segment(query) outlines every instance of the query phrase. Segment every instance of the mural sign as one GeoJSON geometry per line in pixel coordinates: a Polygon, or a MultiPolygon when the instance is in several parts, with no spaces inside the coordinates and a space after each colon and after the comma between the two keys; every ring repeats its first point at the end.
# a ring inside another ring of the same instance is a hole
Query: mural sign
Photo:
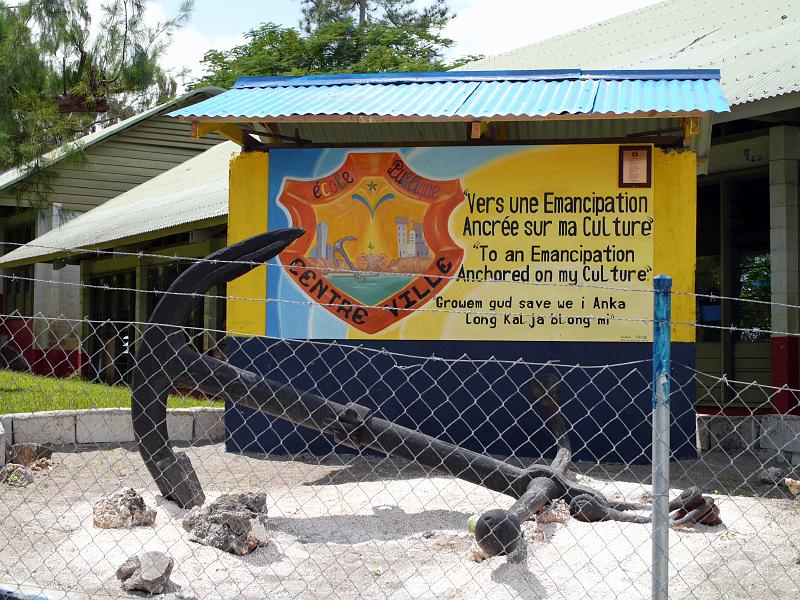
{"type": "Polygon", "coordinates": [[[640,290],[652,289],[654,188],[619,188],[619,145],[566,146],[405,148],[393,150],[299,149],[273,150],[270,155],[269,229],[301,225],[308,233],[290,246],[268,272],[267,335],[302,338],[451,339],[478,340],[645,341],[651,339],[652,296],[640,290]]]}
{"type": "Polygon", "coordinates": [[[463,259],[464,251],[449,235],[449,219],[454,210],[464,199],[460,180],[432,180],[413,172],[397,153],[349,154],[340,168],[318,181],[286,180],[279,202],[290,212],[291,222],[316,234],[301,239],[280,256],[287,272],[306,295],[346,324],[366,333],[373,334],[380,332],[412,314],[413,307],[424,305],[449,283],[442,276],[452,275],[463,259]],[[379,304],[382,309],[371,310],[379,304]]]}

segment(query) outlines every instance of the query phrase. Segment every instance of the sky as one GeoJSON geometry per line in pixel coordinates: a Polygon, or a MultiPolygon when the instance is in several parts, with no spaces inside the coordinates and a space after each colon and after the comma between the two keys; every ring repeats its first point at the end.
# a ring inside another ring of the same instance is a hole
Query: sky
{"type": "MultiPolygon", "coordinates": [[[[655,3],[650,0],[450,0],[449,5],[456,15],[444,33],[457,43],[448,51],[448,58],[476,54],[493,55],[560,34],[655,3]]],[[[176,71],[187,68],[192,79],[201,75],[200,61],[208,49],[225,50],[244,42],[244,33],[264,22],[270,21],[286,26],[297,26],[300,19],[300,0],[195,0],[195,8],[190,23],[176,33],[164,61],[165,66],[176,71]]],[[[148,8],[148,20],[157,21],[173,14],[181,0],[150,0],[148,8]]],[[[99,4],[101,0],[90,0],[90,5],[99,4]]],[[[417,0],[424,5],[426,0],[417,0]]]]}

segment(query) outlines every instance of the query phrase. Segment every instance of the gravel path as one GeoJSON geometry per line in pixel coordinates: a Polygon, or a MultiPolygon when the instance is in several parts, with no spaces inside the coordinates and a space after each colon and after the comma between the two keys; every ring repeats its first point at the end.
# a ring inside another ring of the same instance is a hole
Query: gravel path
{"type": "MultiPolygon", "coordinates": [[[[21,489],[0,485],[0,583],[24,583],[70,592],[70,598],[133,598],[121,591],[113,573],[124,560],[141,549],[163,549],[176,559],[172,582],[201,599],[418,598],[626,599],[649,599],[649,527],[612,522],[588,524],[572,521],[543,525],[537,535],[534,523],[526,526],[527,545],[510,557],[497,557],[478,563],[466,558],[474,542],[464,528],[467,517],[495,506],[510,506],[511,499],[461,481],[428,473],[403,461],[352,456],[278,458],[227,454],[218,444],[187,449],[210,499],[228,491],[264,490],[269,494],[267,530],[256,529],[266,544],[249,556],[238,557],[187,541],[179,522],[185,512],[159,497],[137,453],[129,448],[97,449],[54,454],[55,468],[37,475],[35,484],[21,489]],[[91,501],[124,486],[138,488],[159,511],[155,527],[129,530],[95,530],[91,524],[91,501]]],[[[800,506],[777,487],[752,484],[757,465],[743,460],[725,469],[726,458],[710,456],[701,461],[672,463],[674,486],[697,483],[707,492],[716,493],[725,525],[671,533],[671,599],[800,598],[800,506]]],[[[578,464],[579,477],[610,496],[638,500],[647,493],[648,466],[621,467],[578,464]]],[[[162,597],[176,599],[175,591],[162,597]]]]}

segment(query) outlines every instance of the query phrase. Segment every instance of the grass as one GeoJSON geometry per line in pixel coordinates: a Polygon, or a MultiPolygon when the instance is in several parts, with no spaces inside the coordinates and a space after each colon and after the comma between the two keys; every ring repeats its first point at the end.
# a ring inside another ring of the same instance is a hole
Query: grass
{"type": "MultiPolygon", "coordinates": [[[[86,382],[76,377],[64,378],[45,377],[10,371],[0,370],[0,413],[38,412],[52,410],[74,410],[98,408],[130,408],[130,390],[125,387],[91,383],[86,382]]],[[[193,397],[170,395],[168,399],[168,407],[173,408],[180,408],[202,406],[222,406],[222,403],[193,397]]]]}

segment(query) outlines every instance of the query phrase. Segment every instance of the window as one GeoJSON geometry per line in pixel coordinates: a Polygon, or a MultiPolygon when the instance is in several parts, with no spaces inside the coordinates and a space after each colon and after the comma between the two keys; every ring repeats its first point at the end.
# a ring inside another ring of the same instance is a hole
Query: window
{"type": "MultiPolygon", "coordinates": [[[[5,269],[2,288],[4,300],[3,310],[4,314],[11,314],[16,311],[25,316],[32,316],[34,307],[33,296],[33,287],[34,267],[32,265],[13,269],[5,269]]],[[[35,222],[31,222],[6,229],[3,237],[8,244],[4,244],[5,252],[9,252],[21,245],[33,240],[35,236],[35,222]]]]}

